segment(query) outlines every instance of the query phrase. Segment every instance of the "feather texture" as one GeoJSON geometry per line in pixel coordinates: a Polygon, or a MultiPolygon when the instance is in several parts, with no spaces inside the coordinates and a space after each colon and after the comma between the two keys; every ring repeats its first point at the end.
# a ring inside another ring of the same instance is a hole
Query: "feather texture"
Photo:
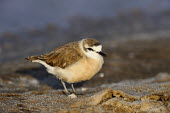
{"type": "Polygon", "coordinates": [[[38,56],[32,56],[25,59],[30,60],[41,60],[48,64],[49,65],[53,67],[57,66],[64,69],[65,68],[75,63],[80,59],[84,56],[83,55],[82,51],[81,51],[79,46],[79,42],[74,42],[67,44],[58,48],[51,52],[50,53],[38,56]]]}

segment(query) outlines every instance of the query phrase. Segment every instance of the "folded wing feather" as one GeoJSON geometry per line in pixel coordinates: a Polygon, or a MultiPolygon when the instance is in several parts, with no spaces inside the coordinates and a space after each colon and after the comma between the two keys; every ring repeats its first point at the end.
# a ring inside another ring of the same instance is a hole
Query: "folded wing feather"
{"type": "Polygon", "coordinates": [[[65,68],[70,65],[76,62],[83,57],[83,53],[80,50],[79,43],[77,42],[74,42],[67,44],[47,54],[42,55],[38,56],[33,56],[25,59],[30,60],[41,60],[48,64],[49,65],[53,67],[57,66],[64,69],[65,68]]]}

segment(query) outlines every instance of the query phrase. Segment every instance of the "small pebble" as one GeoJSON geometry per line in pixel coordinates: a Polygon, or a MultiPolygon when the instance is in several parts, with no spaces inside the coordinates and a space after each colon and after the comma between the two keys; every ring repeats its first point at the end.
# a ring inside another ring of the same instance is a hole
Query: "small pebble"
{"type": "Polygon", "coordinates": [[[89,88],[82,87],[81,90],[81,91],[85,91],[89,88]]]}
{"type": "Polygon", "coordinates": [[[101,77],[104,77],[104,73],[100,73],[99,76],[99,77],[103,78],[101,77]]]}

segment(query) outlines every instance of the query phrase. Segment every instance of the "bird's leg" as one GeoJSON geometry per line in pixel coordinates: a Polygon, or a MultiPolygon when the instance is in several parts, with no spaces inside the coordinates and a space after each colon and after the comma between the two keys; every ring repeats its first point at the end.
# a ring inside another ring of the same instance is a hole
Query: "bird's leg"
{"type": "Polygon", "coordinates": [[[70,94],[69,93],[66,87],[65,82],[61,79],[62,84],[65,90],[66,94],[70,94]]]}
{"type": "MultiPolygon", "coordinates": [[[[77,97],[74,93],[70,94],[69,93],[67,89],[64,81],[63,82],[61,78],[61,81],[65,90],[65,91],[69,98],[77,98],[77,97]]],[[[73,89],[73,90],[75,93],[74,86],[71,85],[73,89]]]]}
{"type": "Polygon", "coordinates": [[[71,85],[73,93],[67,96],[70,98],[77,98],[76,92],[74,88],[73,83],[71,85]]]}
{"type": "Polygon", "coordinates": [[[73,83],[71,85],[73,93],[75,93],[76,95],[76,91],[75,91],[73,83]]]}

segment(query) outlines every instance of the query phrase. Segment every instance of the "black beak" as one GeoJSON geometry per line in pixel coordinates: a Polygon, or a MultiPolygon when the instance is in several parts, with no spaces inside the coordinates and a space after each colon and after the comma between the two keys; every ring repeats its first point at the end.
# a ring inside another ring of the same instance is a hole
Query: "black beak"
{"type": "Polygon", "coordinates": [[[106,54],[102,52],[99,52],[97,53],[104,57],[108,57],[107,56],[106,54]]]}

